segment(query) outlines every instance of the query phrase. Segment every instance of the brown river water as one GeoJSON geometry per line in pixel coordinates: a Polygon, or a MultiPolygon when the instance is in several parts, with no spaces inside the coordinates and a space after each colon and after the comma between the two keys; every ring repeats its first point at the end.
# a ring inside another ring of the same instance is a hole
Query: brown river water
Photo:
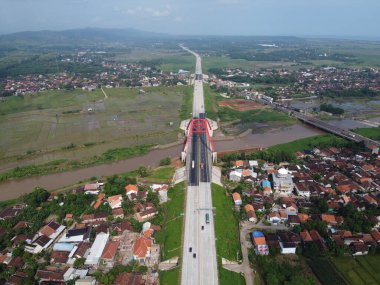
{"type": "MultiPolygon", "coordinates": [[[[141,166],[157,166],[159,162],[162,158],[169,157],[175,158],[180,156],[182,145],[177,145],[162,149],[154,149],[147,154],[142,156],[128,159],[109,164],[100,165],[66,172],[27,178],[19,180],[8,181],[0,183],[0,201],[16,198],[23,194],[30,192],[37,186],[50,190],[62,188],[66,186],[71,185],[92,177],[102,177],[134,170],[141,166]]],[[[257,148],[265,148],[274,145],[288,142],[299,139],[324,133],[319,130],[300,123],[289,127],[277,130],[270,131],[262,134],[252,133],[242,137],[238,137],[232,140],[215,140],[215,149],[219,152],[238,151],[257,148]]]]}

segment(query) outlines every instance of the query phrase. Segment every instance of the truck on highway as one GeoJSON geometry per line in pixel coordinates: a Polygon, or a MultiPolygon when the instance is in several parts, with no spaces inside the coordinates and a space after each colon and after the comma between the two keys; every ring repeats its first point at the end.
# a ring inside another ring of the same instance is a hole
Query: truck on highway
{"type": "Polygon", "coordinates": [[[195,164],[194,163],[194,159],[192,162],[192,167],[193,169],[195,164]]]}
{"type": "Polygon", "coordinates": [[[209,224],[209,215],[207,212],[205,215],[205,220],[206,224],[209,224]]]}

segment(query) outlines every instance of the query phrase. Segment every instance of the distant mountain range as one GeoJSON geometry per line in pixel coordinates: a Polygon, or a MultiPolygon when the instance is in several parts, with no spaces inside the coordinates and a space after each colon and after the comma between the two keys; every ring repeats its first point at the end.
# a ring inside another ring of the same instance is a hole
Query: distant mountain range
{"type": "Polygon", "coordinates": [[[93,43],[106,42],[122,42],[134,40],[141,40],[148,39],[152,40],[157,39],[174,39],[176,36],[165,34],[144,31],[133,29],[112,29],[90,28],[86,28],[84,29],[78,29],[59,31],[41,30],[43,31],[29,31],[13,33],[13,34],[0,35],[0,44],[3,45],[10,42],[31,45],[64,45],[93,43]]]}
{"type": "Polygon", "coordinates": [[[207,41],[215,42],[215,40],[220,40],[230,38],[234,41],[244,41],[248,39],[253,39],[260,43],[272,43],[271,40],[282,41],[300,41],[300,38],[283,36],[276,37],[272,36],[239,36],[187,35],[172,35],[168,34],[143,31],[130,28],[128,29],[85,28],[83,29],[77,29],[58,31],[45,30],[39,31],[29,31],[13,33],[12,34],[0,35],[0,50],[9,51],[17,49],[29,48],[33,48],[37,49],[43,47],[49,48],[62,47],[69,47],[88,46],[86,47],[114,45],[116,43],[134,43],[141,44],[152,43],[165,41],[177,44],[180,41],[194,40],[198,42],[206,40],[207,41]]]}
{"type": "MultiPolygon", "coordinates": [[[[14,33],[10,34],[0,35],[0,46],[3,47],[9,44],[16,44],[36,46],[46,45],[51,46],[70,45],[95,44],[102,43],[136,41],[142,41],[147,40],[151,41],[160,40],[181,40],[194,39],[198,40],[205,39],[219,39],[224,38],[245,39],[249,38],[263,41],[264,40],[298,40],[307,38],[326,39],[344,39],[345,37],[304,36],[300,37],[292,36],[236,36],[190,35],[173,35],[169,34],[143,31],[131,28],[125,29],[95,28],[85,28],[81,29],[77,29],[58,31],[45,30],[37,31],[27,31],[14,33]]],[[[351,39],[364,40],[364,39],[352,37],[351,39]]]]}

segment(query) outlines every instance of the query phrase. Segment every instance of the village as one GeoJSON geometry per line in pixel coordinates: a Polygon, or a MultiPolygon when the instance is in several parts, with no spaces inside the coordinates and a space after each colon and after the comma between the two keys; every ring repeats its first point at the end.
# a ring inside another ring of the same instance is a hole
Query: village
{"type": "Polygon", "coordinates": [[[215,70],[214,75],[210,76],[210,86],[214,86],[217,90],[225,91],[230,96],[237,95],[250,96],[252,92],[245,92],[241,89],[252,89],[256,84],[265,86],[260,90],[256,90],[262,95],[273,97],[277,101],[286,101],[294,99],[311,98],[315,96],[329,96],[332,92],[336,95],[348,96],[343,93],[349,91],[351,97],[357,91],[359,96],[366,96],[379,91],[380,75],[379,70],[375,69],[356,69],[328,67],[315,67],[308,69],[293,70],[289,69],[278,70],[270,69],[263,69],[259,71],[247,71],[240,68],[215,70]]]}
{"type": "MultiPolygon", "coordinates": [[[[229,191],[237,213],[240,218],[241,243],[254,256],[300,255],[310,259],[309,267],[322,267],[321,263],[330,264],[327,260],[319,258],[331,256],[351,258],[362,256],[380,254],[380,214],[379,210],[380,196],[380,160],[377,150],[363,149],[359,151],[348,147],[325,147],[296,152],[294,163],[270,163],[253,154],[227,155],[222,159],[225,165],[223,170],[226,176],[225,186],[229,191]]],[[[264,259],[250,258],[251,265],[259,271],[264,259]]],[[[316,274],[319,280],[323,280],[323,268],[321,274],[316,274]]],[[[263,272],[261,267],[261,275],[269,273],[263,272]]],[[[340,272],[344,277],[345,272],[340,272]]],[[[325,279],[324,282],[332,282],[325,279]]]]}
{"type": "MultiPolygon", "coordinates": [[[[188,82],[189,71],[181,70],[177,73],[165,73],[154,67],[138,63],[131,63],[123,64],[118,62],[95,59],[88,59],[89,62],[98,61],[100,71],[93,73],[88,73],[71,72],[65,69],[60,72],[45,74],[33,74],[14,76],[9,76],[0,80],[1,92],[2,97],[15,95],[16,96],[35,93],[50,90],[68,90],[81,89],[89,91],[93,91],[98,88],[105,87],[105,88],[124,87],[148,87],[167,86],[186,85],[188,82]]],[[[78,55],[81,64],[83,63],[85,54],[78,55]]],[[[61,59],[70,63],[74,62],[74,59],[61,59]]]]}
{"type": "Polygon", "coordinates": [[[168,184],[137,184],[134,178],[116,176],[107,179],[106,183],[100,182],[88,183],[67,193],[50,193],[42,189],[37,189],[23,199],[24,203],[13,205],[2,210],[0,214],[0,238],[2,250],[0,256],[0,265],[3,278],[7,279],[6,284],[34,284],[34,280],[38,280],[40,284],[97,284],[98,280],[103,284],[158,284],[158,265],[160,261],[160,245],[155,242],[155,233],[161,230],[162,218],[162,205],[168,201],[167,193],[169,188],[168,184]]]}
{"type": "MultiPolygon", "coordinates": [[[[133,177],[113,176],[102,182],[93,182],[64,193],[51,193],[39,188],[22,198],[23,202],[3,209],[0,214],[0,238],[2,249],[0,256],[1,267],[8,284],[21,284],[38,280],[39,284],[129,284],[159,284],[159,270],[165,270],[178,266],[178,258],[164,262],[160,246],[155,240],[156,234],[162,230],[163,220],[162,205],[168,202],[168,192],[171,186],[167,184],[140,183],[133,177]]],[[[295,162],[272,163],[256,154],[226,154],[220,158],[219,165],[222,169],[224,187],[231,196],[231,206],[240,218],[240,229],[245,236],[241,243],[248,251],[250,256],[285,255],[301,255],[312,256],[323,255],[352,256],[372,255],[379,252],[380,238],[380,214],[379,210],[380,196],[380,161],[377,149],[368,150],[343,147],[327,147],[295,152],[295,162]]],[[[254,262],[250,265],[259,271],[254,262]]]]}

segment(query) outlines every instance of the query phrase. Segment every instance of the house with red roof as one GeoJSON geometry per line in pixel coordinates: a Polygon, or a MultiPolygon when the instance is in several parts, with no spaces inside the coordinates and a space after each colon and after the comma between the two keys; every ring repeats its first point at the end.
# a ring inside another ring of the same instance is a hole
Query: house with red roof
{"type": "Polygon", "coordinates": [[[371,234],[375,242],[376,241],[380,246],[380,233],[377,229],[373,229],[371,232],[371,234]]]}
{"type": "Polygon", "coordinates": [[[311,236],[310,235],[309,231],[305,230],[301,232],[300,233],[300,237],[302,242],[305,243],[312,242],[313,240],[311,236]]]}
{"type": "Polygon", "coordinates": [[[251,234],[252,243],[253,243],[255,250],[256,254],[261,255],[268,255],[269,253],[269,248],[266,241],[265,237],[263,233],[259,231],[253,231],[251,234]]]}
{"type": "Polygon", "coordinates": [[[113,209],[120,208],[122,204],[123,199],[121,194],[117,195],[116,195],[108,197],[107,200],[108,203],[112,210],[113,209]]]}
{"type": "Polygon", "coordinates": [[[96,202],[94,203],[93,208],[96,209],[100,207],[98,206],[100,206],[102,202],[104,197],[105,197],[105,194],[104,193],[100,193],[97,198],[96,202]]]}
{"type": "Polygon", "coordinates": [[[243,160],[238,160],[233,162],[232,163],[234,168],[240,168],[244,167],[245,163],[243,160]]]}
{"type": "Polygon", "coordinates": [[[149,258],[152,245],[152,241],[149,239],[145,237],[139,237],[135,242],[133,248],[133,259],[141,263],[145,263],[147,258],[149,258]]]}
{"type": "Polygon", "coordinates": [[[250,222],[255,222],[257,221],[257,217],[255,213],[254,208],[251,204],[248,204],[244,206],[247,216],[247,217],[250,222]]]}
{"type": "Polygon", "coordinates": [[[108,241],[102,253],[101,258],[102,261],[104,265],[108,268],[112,268],[114,265],[117,252],[120,242],[118,241],[108,241]]]}
{"type": "Polygon", "coordinates": [[[151,208],[140,212],[137,212],[135,215],[136,219],[140,222],[143,222],[153,217],[158,214],[158,212],[155,208],[151,208]]]}
{"type": "Polygon", "coordinates": [[[112,214],[115,219],[119,218],[123,219],[124,217],[124,212],[123,208],[119,207],[121,208],[116,208],[112,210],[112,214]]]}
{"type": "Polygon", "coordinates": [[[129,198],[130,200],[132,194],[137,195],[138,191],[138,186],[134,184],[129,184],[125,186],[126,194],[129,198]]]}
{"type": "Polygon", "coordinates": [[[235,192],[232,194],[235,205],[240,205],[242,204],[242,200],[240,194],[236,192],[235,192]]]}
{"type": "Polygon", "coordinates": [[[121,273],[117,276],[115,282],[114,281],[113,285],[141,285],[145,284],[145,280],[143,279],[141,274],[124,272],[122,273],[121,273]]]}

